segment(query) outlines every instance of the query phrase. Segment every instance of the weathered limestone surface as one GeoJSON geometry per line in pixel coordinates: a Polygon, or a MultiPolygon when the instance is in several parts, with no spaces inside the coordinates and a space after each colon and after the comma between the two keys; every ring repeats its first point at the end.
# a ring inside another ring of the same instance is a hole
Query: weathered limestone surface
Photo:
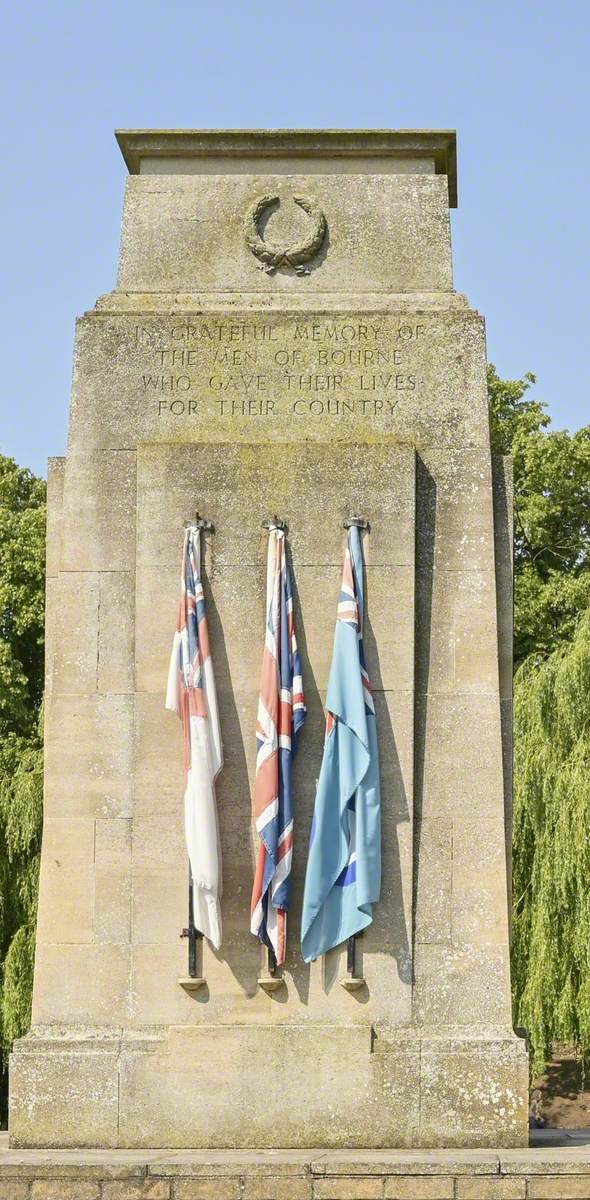
{"type": "Polygon", "coordinates": [[[141,1151],[9,1151],[0,1147],[0,1200],[586,1200],[590,1192],[590,1153],[588,1147],[514,1151],[497,1150],[318,1152],[313,1150],[232,1152],[151,1150],[141,1151]]]}
{"type": "Polygon", "coordinates": [[[455,192],[450,135],[386,135],[373,154],[371,135],[316,135],[248,135],[227,173],[219,168],[227,142],[185,142],[175,134],[121,136],[135,174],[127,190],[118,288],[78,322],[68,455],[50,466],[45,817],[32,1032],[15,1047],[11,1073],[11,1139],[14,1146],[186,1147],[519,1146],[527,1139],[527,1068],[524,1044],[511,1032],[506,840],[510,782],[510,509],[508,477],[490,458],[483,321],[452,289],[448,197],[455,192]],[[341,989],[342,949],[306,968],[299,955],[299,914],[313,799],[324,734],[324,708],[342,558],[342,521],[354,509],[369,517],[367,657],[377,703],[383,790],[383,895],[357,956],[366,984],[354,994],[341,989]],[[260,521],[276,511],[288,519],[308,716],[295,769],[297,827],[289,953],[280,989],[270,995],[258,986],[262,954],[247,930],[255,846],[250,819],[258,677],[262,644],[266,539],[260,521]],[[205,553],[205,586],[226,753],[218,794],[224,869],[223,950],[203,949],[204,988],[190,995],[177,982],[186,972],[185,920],[186,888],[180,724],[162,708],[168,656],[176,612],[182,525],[199,509],[216,523],[205,553]],[[309,218],[292,197],[309,196],[323,209],[329,232],[302,275],[286,262],[268,275],[244,241],[246,212],[261,194],[280,197],[258,226],[266,241],[288,246],[305,237],[309,218]]]}

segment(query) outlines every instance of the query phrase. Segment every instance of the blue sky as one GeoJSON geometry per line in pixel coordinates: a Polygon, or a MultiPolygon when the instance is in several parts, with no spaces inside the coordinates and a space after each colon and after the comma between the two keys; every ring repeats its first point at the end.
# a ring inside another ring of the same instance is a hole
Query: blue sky
{"type": "Polygon", "coordinates": [[[3,275],[1,322],[3,374],[0,450],[43,474],[47,456],[65,451],[74,318],[114,285],[125,168],[112,134],[115,127],[368,127],[456,127],[459,153],[459,208],[453,216],[455,284],[487,318],[489,355],[502,374],[513,378],[533,369],[538,378],[536,394],[548,402],[555,426],[575,428],[590,421],[589,380],[590,175],[588,78],[590,9],[581,3],[465,2],[354,0],[251,0],[118,0],[27,3],[10,4],[3,20],[0,95],[2,100],[0,218],[3,275]]]}

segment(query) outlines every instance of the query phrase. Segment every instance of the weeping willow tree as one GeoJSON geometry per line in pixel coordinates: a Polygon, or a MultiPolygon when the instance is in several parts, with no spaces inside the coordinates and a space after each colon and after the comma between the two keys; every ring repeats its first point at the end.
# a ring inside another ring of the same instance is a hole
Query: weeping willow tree
{"type": "Polygon", "coordinates": [[[29,1029],[38,869],[42,819],[42,764],[41,709],[43,689],[45,523],[45,482],[0,454],[0,1121],[5,1118],[6,1062],[12,1041],[29,1029]]]}
{"type": "Polygon", "coordinates": [[[590,610],[580,620],[573,640],[558,647],[544,659],[532,656],[518,669],[515,680],[515,732],[513,981],[515,1022],[528,1030],[533,1072],[542,1073],[554,1042],[573,1044],[587,1061],[590,1057],[590,610]]]}

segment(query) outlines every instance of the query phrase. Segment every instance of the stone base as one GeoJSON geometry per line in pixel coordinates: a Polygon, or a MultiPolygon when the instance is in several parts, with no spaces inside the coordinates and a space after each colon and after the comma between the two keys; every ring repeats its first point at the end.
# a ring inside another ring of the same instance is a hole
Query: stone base
{"type": "Polygon", "coordinates": [[[529,1200],[586,1200],[590,1195],[590,1148],[573,1149],[501,1150],[377,1151],[360,1153],[348,1150],[333,1153],[307,1150],[234,1152],[178,1151],[9,1151],[0,1147],[0,1200],[361,1200],[529,1200]]]}
{"type": "Polygon", "coordinates": [[[370,1024],[310,1025],[278,1024],[261,1026],[177,1026],[160,1035],[108,1037],[41,1037],[38,1030],[16,1044],[11,1063],[10,1138],[13,1147],[167,1147],[254,1148],[258,1146],[348,1148],[526,1145],[528,1137],[528,1073],[525,1046],[510,1030],[445,1032],[375,1030],[370,1024]]]}

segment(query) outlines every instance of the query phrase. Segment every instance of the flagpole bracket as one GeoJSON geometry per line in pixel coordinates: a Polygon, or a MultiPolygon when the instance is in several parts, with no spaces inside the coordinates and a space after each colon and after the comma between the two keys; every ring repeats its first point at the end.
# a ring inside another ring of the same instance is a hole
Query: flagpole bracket
{"type": "Polygon", "coordinates": [[[343,527],[347,529],[354,527],[365,530],[370,531],[370,524],[368,520],[357,514],[354,514],[343,521],[343,527]]]}
{"type": "Polygon", "coordinates": [[[340,984],[346,991],[353,992],[359,990],[365,985],[365,981],[364,976],[356,974],[356,957],[357,941],[358,937],[362,936],[362,930],[356,934],[351,936],[347,940],[347,951],[346,974],[340,978],[340,984]]]}
{"type": "Polygon", "coordinates": [[[266,992],[270,994],[278,991],[281,987],[285,986],[285,982],[282,976],[277,975],[273,976],[269,975],[259,977],[257,981],[259,987],[266,992]]]}
{"type": "Polygon", "coordinates": [[[191,994],[196,992],[201,988],[206,985],[207,980],[203,977],[195,977],[187,976],[187,977],[178,977],[178,983],[187,993],[191,994]]]}
{"type": "Polygon", "coordinates": [[[287,522],[279,517],[275,514],[272,518],[269,518],[261,522],[263,528],[269,531],[275,529],[284,532],[286,532],[288,528],[287,522]]]}
{"type": "Polygon", "coordinates": [[[198,509],[193,520],[189,521],[185,524],[185,529],[193,529],[202,530],[206,532],[215,533],[215,524],[210,520],[201,516],[198,509]]]}
{"type": "Polygon", "coordinates": [[[366,983],[364,976],[358,976],[344,975],[339,981],[341,986],[346,990],[350,992],[358,991],[367,984],[366,983]]]}

